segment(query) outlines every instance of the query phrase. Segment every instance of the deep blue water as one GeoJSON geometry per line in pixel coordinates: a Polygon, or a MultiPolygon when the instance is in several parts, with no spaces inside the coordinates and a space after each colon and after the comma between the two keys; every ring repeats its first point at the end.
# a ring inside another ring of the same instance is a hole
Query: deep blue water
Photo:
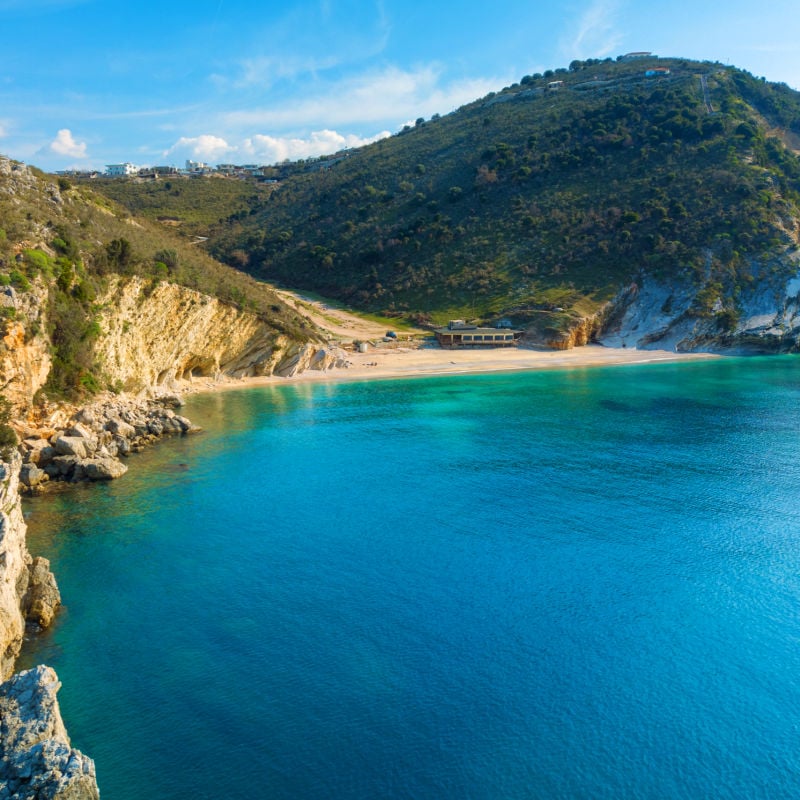
{"type": "Polygon", "coordinates": [[[52,558],[66,606],[54,630],[31,645],[26,661],[51,663],[64,683],[59,697],[73,744],[96,759],[103,800],[302,798],[795,798],[800,790],[800,360],[782,358],[258,389],[192,398],[186,412],[207,432],[171,442],[130,459],[131,471],[120,481],[28,503],[31,551],[52,558]]]}

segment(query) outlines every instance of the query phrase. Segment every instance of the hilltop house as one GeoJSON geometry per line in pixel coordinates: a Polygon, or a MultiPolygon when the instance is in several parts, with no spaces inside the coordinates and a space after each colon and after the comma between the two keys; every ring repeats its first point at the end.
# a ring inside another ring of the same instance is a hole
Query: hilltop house
{"type": "Polygon", "coordinates": [[[138,174],[139,168],[128,162],[120,164],[114,164],[106,165],[106,174],[109,176],[126,176],[138,174]]]}

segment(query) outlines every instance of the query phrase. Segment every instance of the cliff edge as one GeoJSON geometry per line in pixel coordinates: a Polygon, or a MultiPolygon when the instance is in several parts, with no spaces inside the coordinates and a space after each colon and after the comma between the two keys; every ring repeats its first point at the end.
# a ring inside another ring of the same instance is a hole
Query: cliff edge
{"type": "Polygon", "coordinates": [[[4,800],[99,800],[94,761],[72,748],[63,723],[57,698],[57,692],[61,685],[54,671],[45,665],[16,674],[0,686],[0,797],[4,800]]]}
{"type": "Polygon", "coordinates": [[[5,678],[10,674],[21,646],[26,624],[43,628],[49,625],[60,602],[60,596],[47,559],[31,557],[26,545],[26,526],[22,515],[19,478],[21,457],[15,452],[9,462],[0,462],[0,677],[5,678]]]}

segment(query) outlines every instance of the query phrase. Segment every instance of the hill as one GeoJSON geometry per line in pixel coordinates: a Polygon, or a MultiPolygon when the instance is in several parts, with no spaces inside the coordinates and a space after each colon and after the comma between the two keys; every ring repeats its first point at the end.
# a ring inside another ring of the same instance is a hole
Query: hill
{"type": "Polygon", "coordinates": [[[206,252],[155,223],[136,218],[105,196],[0,156],[0,321],[3,337],[0,347],[0,371],[4,395],[24,411],[39,388],[52,398],[79,398],[106,389],[140,391],[177,376],[210,374],[223,368],[223,363],[244,372],[258,351],[264,364],[277,367],[278,353],[320,338],[320,331],[273,291],[251,277],[215,261],[206,252]]]}
{"type": "MultiPolygon", "coordinates": [[[[722,335],[732,334],[749,311],[743,299],[754,282],[778,289],[795,275],[800,193],[800,95],[783,85],[767,83],[733,67],[675,59],[642,58],[575,62],[568,68],[531,76],[445,116],[417,123],[391,138],[320,163],[293,165],[274,192],[252,197],[247,214],[240,208],[206,229],[212,254],[258,277],[336,297],[357,307],[436,323],[456,315],[492,319],[508,317],[553,340],[622,295],[622,290],[649,282],[685,285],[689,302],[680,312],[722,335]]],[[[129,185],[129,206],[140,188],[129,185]]]]}

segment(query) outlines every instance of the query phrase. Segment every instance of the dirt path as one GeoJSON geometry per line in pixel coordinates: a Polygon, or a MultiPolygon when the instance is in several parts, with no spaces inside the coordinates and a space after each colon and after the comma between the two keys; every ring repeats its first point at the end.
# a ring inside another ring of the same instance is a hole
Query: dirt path
{"type": "MultiPolygon", "coordinates": [[[[284,302],[308,318],[319,327],[330,333],[332,337],[344,343],[356,340],[382,339],[390,328],[385,325],[363,318],[336,306],[333,302],[309,297],[290,291],[276,288],[276,292],[284,302]]],[[[425,335],[423,330],[409,332],[405,330],[400,338],[405,338],[410,333],[417,335],[425,335]]]]}

